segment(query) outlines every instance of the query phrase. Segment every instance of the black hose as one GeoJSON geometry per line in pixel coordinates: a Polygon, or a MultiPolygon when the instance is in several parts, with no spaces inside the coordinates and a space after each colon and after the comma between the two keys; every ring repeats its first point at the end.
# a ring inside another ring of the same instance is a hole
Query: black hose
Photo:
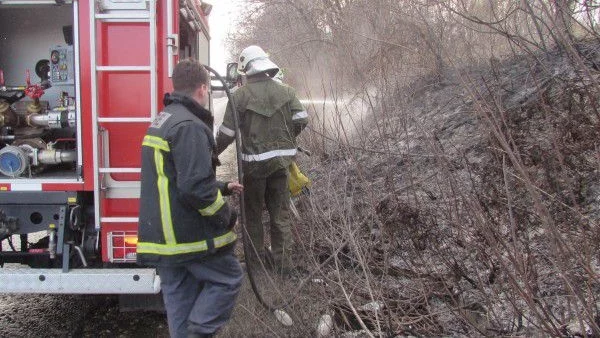
{"type": "Polygon", "coordinates": [[[8,238],[8,243],[13,252],[16,252],[16,250],[14,246],[12,241],[12,237],[10,235],[8,238]]]}
{"type": "MultiPolygon", "coordinates": [[[[225,80],[212,68],[206,65],[204,67],[210,72],[214,74],[217,79],[221,82],[228,98],[228,104],[233,114],[235,135],[235,140],[237,163],[238,179],[241,185],[243,183],[242,156],[241,147],[242,143],[241,134],[239,127],[239,117],[234,104],[233,98],[225,80]]],[[[254,246],[249,238],[246,226],[246,220],[244,200],[243,195],[239,195],[240,215],[240,223],[242,227],[242,237],[244,250],[244,254],[247,261],[251,256],[250,246],[254,246]]],[[[246,269],[252,289],[257,299],[261,305],[269,311],[273,312],[277,309],[266,302],[261,295],[256,285],[254,273],[251,264],[246,264],[246,269]]]]}

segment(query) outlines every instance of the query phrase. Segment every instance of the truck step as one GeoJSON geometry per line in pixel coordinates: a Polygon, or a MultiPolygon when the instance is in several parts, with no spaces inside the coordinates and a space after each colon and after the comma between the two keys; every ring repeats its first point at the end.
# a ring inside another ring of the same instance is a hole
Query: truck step
{"type": "Polygon", "coordinates": [[[115,72],[148,72],[152,70],[153,69],[149,66],[96,66],[96,70],[98,71],[115,72]]]}
{"type": "Polygon", "coordinates": [[[99,117],[97,122],[106,123],[148,123],[153,121],[154,120],[150,117],[99,117]]]}
{"type": "Polygon", "coordinates": [[[95,18],[99,20],[105,20],[113,22],[150,22],[150,15],[147,13],[130,13],[126,14],[116,13],[109,13],[107,14],[95,14],[95,18]]]}
{"type": "Polygon", "coordinates": [[[29,293],[52,294],[155,294],[160,292],[160,278],[153,269],[73,269],[65,273],[60,269],[2,268],[0,272],[0,293],[29,293]]]}
{"type": "Polygon", "coordinates": [[[139,173],[141,172],[141,168],[99,168],[99,172],[102,173],[139,173]]]}
{"type": "Polygon", "coordinates": [[[100,221],[102,222],[100,223],[138,223],[140,218],[136,217],[102,217],[100,221]]]}

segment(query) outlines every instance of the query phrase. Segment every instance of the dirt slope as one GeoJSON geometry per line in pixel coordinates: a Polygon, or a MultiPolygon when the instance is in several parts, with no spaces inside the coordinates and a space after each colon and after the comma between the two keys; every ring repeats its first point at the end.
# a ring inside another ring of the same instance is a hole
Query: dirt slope
{"type": "Polygon", "coordinates": [[[340,248],[338,265],[329,264],[323,275],[338,284],[329,289],[330,311],[337,313],[336,325],[340,331],[364,328],[392,335],[413,333],[428,335],[448,334],[483,335],[514,334],[571,335],[600,334],[597,296],[600,292],[600,117],[597,100],[600,87],[600,44],[582,43],[569,50],[490,61],[490,67],[457,71],[447,75],[441,82],[425,79],[383,98],[373,117],[369,134],[355,136],[351,147],[346,142],[330,143],[321,156],[302,161],[316,183],[303,211],[310,216],[298,227],[315,235],[306,245],[318,256],[326,256],[340,248]],[[384,307],[377,313],[359,313],[351,309],[370,302],[380,302],[384,307]],[[360,317],[364,323],[353,324],[346,317],[360,317]]]}

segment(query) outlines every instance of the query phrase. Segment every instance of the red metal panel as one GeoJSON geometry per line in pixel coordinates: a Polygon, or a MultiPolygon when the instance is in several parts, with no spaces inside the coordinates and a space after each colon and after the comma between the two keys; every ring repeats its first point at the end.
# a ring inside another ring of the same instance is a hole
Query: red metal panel
{"type": "MultiPolygon", "coordinates": [[[[99,93],[98,111],[100,117],[151,117],[151,103],[150,72],[118,72],[108,71],[100,73],[98,77],[99,93]]],[[[98,36],[100,51],[97,56],[99,65],[108,66],[150,66],[150,27],[148,23],[133,23],[103,22],[98,25],[98,36]]],[[[149,123],[103,123],[102,126],[108,134],[110,154],[109,155],[110,167],[117,168],[122,167],[135,168],[140,167],[141,159],[141,142],[149,123]]],[[[140,180],[139,174],[111,174],[112,179],[121,181],[140,180]]]]}
{"type": "Polygon", "coordinates": [[[149,117],[151,109],[150,94],[150,74],[142,72],[105,72],[98,75],[99,85],[99,95],[100,97],[98,111],[100,117],[149,117]]]}
{"type": "MultiPolygon", "coordinates": [[[[147,73],[131,73],[110,73],[99,79],[102,85],[100,95],[101,117],[141,117],[150,115],[150,92],[149,81],[147,73]]],[[[99,46],[103,65],[144,66],[149,64],[148,55],[149,47],[147,43],[149,32],[143,32],[142,26],[113,23],[110,27],[102,28],[98,31],[111,37],[99,46]],[[124,42],[138,47],[125,49],[117,45],[124,42]],[[114,32],[117,36],[114,40],[110,40],[114,32]],[[119,36],[120,33],[127,33],[127,36],[119,36]],[[132,28],[133,32],[128,32],[126,28],[132,28]],[[135,40],[144,41],[145,46],[135,40]]],[[[102,127],[109,132],[110,160],[110,167],[139,167],[141,160],[141,143],[147,129],[148,123],[131,123],[125,124],[101,123],[102,127]]],[[[163,108],[162,101],[162,95],[166,92],[172,92],[172,83],[168,75],[166,36],[167,32],[167,21],[166,0],[158,0],[157,5],[157,102],[159,111],[163,108]]],[[[103,198],[101,214],[105,217],[137,217],[139,213],[139,199],[111,199],[103,198]]],[[[137,231],[137,223],[101,223],[102,249],[102,260],[108,262],[107,236],[112,231],[137,231]]],[[[172,1],[174,14],[173,27],[174,33],[178,34],[178,20],[179,6],[178,1],[172,1]]],[[[139,180],[139,174],[114,174],[110,176],[118,180],[139,180]]]]}
{"type": "Polygon", "coordinates": [[[136,199],[105,199],[102,206],[104,214],[109,214],[113,217],[138,217],[139,211],[139,199],[136,199]]]}
{"type": "MultiPolygon", "coordinates": [[[[101,117],[146,117],[150,115],[150,77],[148,72],[104,72],[98,77],[99,83],[99,111],[101,117]]],[[[150,48],[149,43],[150,31],[148,23],[117,23],[106,22],[99,24],[98,37],[101,46],[99,55],[97,55],[99,65],[112,66],[149,66],[149,52],[150,48]]]]}
{"type": "Polygon", "coordinates": [[[142,66],[148,66],[150,63],[149,52],[150,48],[149,41],[149,25],[146,23],[115,23],[105,22],[100,25],[99,35],[99,41],[102,46],[102,53],[98,57],[98,65],[123,66],[130,66],[135,65],[142,66]]]}
{"type": "MultiPolygon", "coordinates": [[[[139,168],[141,164],[141,143],[148,127],[148,123],[132,123],[122,124],[106,123],[101,125],[108,130],[109,136],[109,143],[110,151],[109,158],[111,167],[124,168],[139,168]]],[[[112,174],[113,179],[123,181],[140,180],[139,174],[112,174]]]]}

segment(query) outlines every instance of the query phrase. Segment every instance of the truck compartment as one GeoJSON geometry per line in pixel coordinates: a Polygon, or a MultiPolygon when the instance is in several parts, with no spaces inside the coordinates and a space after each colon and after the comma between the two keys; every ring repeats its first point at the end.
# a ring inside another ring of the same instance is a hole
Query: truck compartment
{"type": "Polygon", "coordinates": [[[75,15],[74,6],[68,1],[60,5],[53,2],[36,1],[29,4],[21,2],[1,2],[0,10],[0,182],[34,180],[38,182],[69,182],[81,180],[81,138],[79,96],[78,84],[77,39],[74,29],[75,15]]]}

